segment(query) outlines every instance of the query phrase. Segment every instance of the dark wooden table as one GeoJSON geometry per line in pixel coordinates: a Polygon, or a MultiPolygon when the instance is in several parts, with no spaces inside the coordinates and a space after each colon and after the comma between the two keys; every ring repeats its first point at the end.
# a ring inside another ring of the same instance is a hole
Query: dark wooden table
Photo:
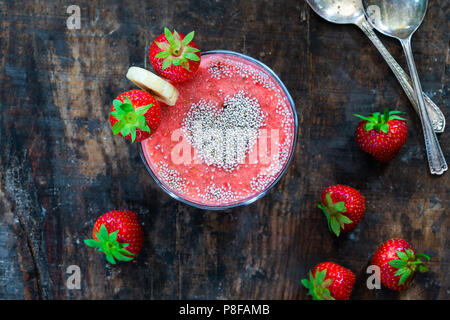
{"type": "MultiPolygon", "coordinates": [[[[356,27],[330,24],[320,18],[301,0],[269,1],[129,1],[0,1],[0,298],[13,299],[304,299],[308,297],[300,281],[315,264],[329,259],[353,270],[357,278],[353,294],[354,299],[446,299],[450,298],[449,205],[450,173],[434,178],[428,173],[420,122],[397,81],[376,50],[356,27]],[[201,211],[177,202],[161,191],[147,173],[138,153],[138,147],[113,136],[107,121],[108,109],[115,95],[134,86],[124,77],[129,65],[144,66],[148,46],[165,25],[185,33],[195,29],[197,42],[203,50],[227,49],[245,53],[269,65],[282,79],[294,98],[299,116],[299,141],[294,159],[287,174],[270,194],[250,206],[222,212],[201,211]],[[371,255],[379,244],[393,237],[402,237],[432,257],[431,272],[417,277],[412,287],[401,293],[366,289],[366,269],[371,255]],[[89,236],[95,219],[102,213],[115,208],[130,209],[138,212],[145,230],[145,249],[134,262],[110,266],[102,256],[85,247],[82,240],[89,236]],[[405,112],[409,128],[409,136],[398,157],[388,165],[379,165],[360,151],[353,136],[358,121],[352,114],[378,111],[391,106],[405,112]],[[364,219],[353,233],[338,239],[329,232],[323,214],[315,207],[325,186],[337,183],[348,184],[360,190],[369,204],[364,219]],[[81,30],[68,30],[66,9],[72,3],[81,7],[81,30]],[[66,268],[77,264],[81,270],[81,290],[68,290],[66,268]]],[[[450,8],[448,0],[436,0],[431,3],[425,21],[413,40],[414,53],[424,89],[449,117],[449,38],[450,8]]],[[[397,41],[382,37],[389,49],[404,67],[406,62],[397,41]]],[[[450,156],[449,129],[439,137],[444,153],[450,156]]]]}

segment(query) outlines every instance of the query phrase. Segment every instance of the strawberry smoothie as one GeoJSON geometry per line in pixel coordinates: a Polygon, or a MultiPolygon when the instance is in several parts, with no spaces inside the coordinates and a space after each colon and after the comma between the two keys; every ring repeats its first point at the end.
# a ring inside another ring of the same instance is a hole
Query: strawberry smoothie
{"type": "Polygon", "coordinates": [[[161,110],[162,121],[160,126],[150,138],[141,143],[143,157],[152,175],[166,191],[174,197],[197,207],[215,209],[231,207],[249,203],[257,199],[275,184],[284,172],[290,160],[295,147],[297,128],[297,118],[292,100],[285,89],[269,71],[258,63],[244,56],[224,51],[203,54],[198,71],[191,79],[176,86],[180,94],[176,104],[171,107],[163,104],[161,110]]]}

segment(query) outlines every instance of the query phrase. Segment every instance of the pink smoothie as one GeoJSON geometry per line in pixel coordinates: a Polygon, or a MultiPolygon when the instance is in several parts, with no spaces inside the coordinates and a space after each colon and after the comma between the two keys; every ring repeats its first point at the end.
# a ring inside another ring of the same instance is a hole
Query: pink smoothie
{"type": "Polygon", "coordinates": [[[142,142],[143,153],[149,167],[163,185],[173,193],[186,200],[200,205],[215,207],[229,206],[251,199],[267,189],[281,173],[287,164],[293,148],[295,131],[294,115],[288,98],[276,80],[260,66],[250,61],[231,54],[207,54],[202,56],[200,67],[192,79],[176,86],[180,93],[176,106],[162,106],[162,120],[160,126],[149,139],[142,142]],[[220,153],[221,148],[214,150],[214,141],[228,142],[236,136],[242,140],[236,148],[241,156],[227,158],[219,157],[217,161],[210,159],[220,153]],[[197,123],[204,129],[215,129],[200,131],[207,142],[214,134],[220,135],[222,140],[211,140],[206,144],[202,144],[193,133],[197,123]],[[238,135],[225,136],[226,132],[239,132],[238,135]]]}

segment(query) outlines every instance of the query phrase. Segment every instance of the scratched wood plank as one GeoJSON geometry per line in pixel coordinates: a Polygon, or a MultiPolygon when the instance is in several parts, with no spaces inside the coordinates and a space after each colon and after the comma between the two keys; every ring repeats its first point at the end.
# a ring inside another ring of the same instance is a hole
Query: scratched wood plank
{"type": "MultiPolygon", "coordinates": [[[[449,270],[449,174],[433,178],[427,173],[420,122],[390,71],[374,48],[356,27],[333,25],[320,19],[301,1],[172,1],[169,6],[166,1],[76,1],[82,10],[81,30],[68,30],[66,9],[73,1],[0,1],[0,166],[0,299],[303,299],[308,297],[299,280],[319,261],[334,261],[352,269],[357,277],[353,299],[449,299],[449,270]],[[294,98],[299,116],[299,141],[293,162],[287,174],[270,194],[248,207],[219,212],[201,211],[175,201],[161,191],[147,174],[138,154],[137,148],[112,135],[106,120],[111,99],[124,90],[134,88],[123,76],[130,65],[145,66],[146,48],[165,26],[187,32],[195,28],[198,42],[203,50],[227,49],[245,53],[271,66],[284,82],[294,98]],[[431,272],[417,278],[412,287],[401,293],[367,290],[365,269],[373,252],[380,243],[392,237],[403,237],[432,257],[431,272]],[[98,215],[116,207],[138,211],[145,230],[145,246],[139,258],[132,262],[112,267],[82,244],[98,215]],[[351,114],[372,112],[390,105],[406,113],[410,134],[398,158],[387,166],[377,164],[358,149],[352,135],[358,121],[351,114]],[[359,227],[349,235],[336,239],[329,233],[323,215],[314,207],[324,187],[335,183],[349,184],[359,189],[367,198],[368,212],[359,227]],[[65,284],[68,265],[79,265],[82,273],[81,290],[68,290],[65,284]]],[[[425,22],[414,38],[414,53],[425,90],[448,116],[449,94],[449,5],[447,0],[436,0],[431,4],[425,22]]],[[[394,40],[383,38],[391,52],[405,66],[400,47],[394,40]]],[[[440,135],[443,152],[450,155],[449,133],[440,135]]]]}

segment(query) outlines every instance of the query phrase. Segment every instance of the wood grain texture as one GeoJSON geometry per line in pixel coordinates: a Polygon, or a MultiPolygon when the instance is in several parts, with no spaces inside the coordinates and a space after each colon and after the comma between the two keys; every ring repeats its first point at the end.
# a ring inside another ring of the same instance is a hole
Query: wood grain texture
{"type": "MultiPolygon", "coordinates": [[[[449,236],[450,174],[435,178],[428,174],[420,122],[400,86],[376,50],[356,27],[330,24],[316,16],[303,1],[208,1],[204,0],[142,1],[76,1],[81,8],[82,22],[80,30],[68,30],[66,9],[73,1],[46,0],[42,1],[0,1],[0,244],[0,299],[307,299],[299,280],[316,264],[325,260],[339,263],[353,270],[357,278],[353,299],[450,299],[450,267],[449,236]],[[203,50],[226,49],[244,53],[263,61],[280,76],[294,98],[299,116],[299,140],[294,159],[286,175],[266,197],[249,206],[221,212],[201,211],[175,201],[158,188],[147,173],[139,157],[138,148],[113,135],[106,120],[111,100],[122,91],[133,88],[124,75],[130,65],[145,66],[147,48],[165,26],[184,32],[196,30],[196,41],[203,50]],[[401,293],[367,289],[365,271],[371,255],[379,244],[392,237],[402,237],[432,257],[431,272],[417,277],[412,287],[401,293]],[[90,235],[95,218],[111,209],[128,209],[137,211],[145,229],[145,249],[135,261],[112,267],[81,242],[90,235]],[[358,121],[351,114],[372,112],[390,106],[406,112],[410,134],[396,161],[384,166],[376,163],[358,149],[353,136],[358,121]],[[324,187],[335,183],[348,184],[360,190],[369,204],[364,219],[353,233],[336,240],[328,230],[323,215],[315,206],[324,187]],[[82,272],[82,290],[67,290],[66,285],[66,267],[79,264],[82,272]]],[[[413,49],[425,92],[449,115],[449,38],[450,6],[448,0],[436,0],[431,3],[424,23],[413,39],[413,49]]],[[[405,62],[398,42],[382,37],[388,48],[404,67],[405,62]]],[[[439,136],[444,153],[450,155],[449,131],[439,136]]]]}

